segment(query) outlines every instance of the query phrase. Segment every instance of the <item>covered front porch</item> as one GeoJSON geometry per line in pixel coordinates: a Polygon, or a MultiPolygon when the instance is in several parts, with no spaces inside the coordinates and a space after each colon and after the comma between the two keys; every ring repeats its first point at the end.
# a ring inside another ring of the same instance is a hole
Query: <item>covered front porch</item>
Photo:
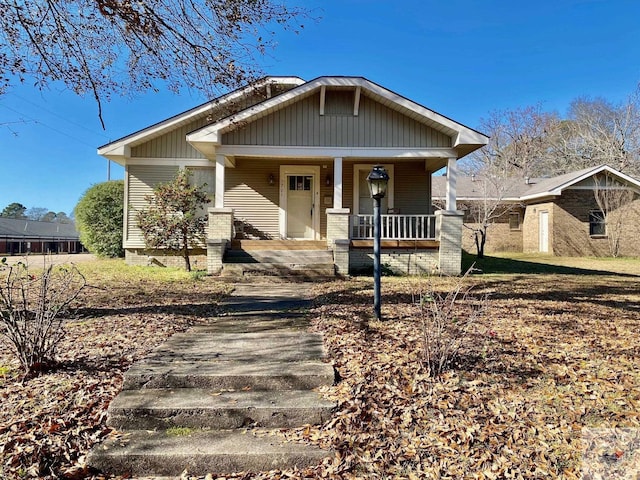
{"type": "MultiPolygon", "coordinates": [[[[370,271],[372,262],[373,224],[372,204],[365,178],[375,164],[384,164],[390,174],[388,195],[383,202],[384,213],[381,217],[382,264],[393,273],[421,274],[427,273],[460,274],[462,217],[455,209],[456,158],[408,159],[371,159],[336,157],[332,159],[320,159],[245,157],[230,160],[223,154],[216,157],[216,187],[215,204],[209,211],[207,251],[209,272],[218,275],[249,241],[252,249],[275,250],[268,258],[276,256],[276,252],[322,249],[331,253],[335,273],[345,275],[370,271]],[[440,170],[444,164],[447,168],[448,193],[446,209],[434,212],[431,199],[431,178],[433,171],[440,170]],[[265,247],[255,246],[262,241],[265,247]]],[[[281,254],[284,258],[295,254],[281,254]]]]}

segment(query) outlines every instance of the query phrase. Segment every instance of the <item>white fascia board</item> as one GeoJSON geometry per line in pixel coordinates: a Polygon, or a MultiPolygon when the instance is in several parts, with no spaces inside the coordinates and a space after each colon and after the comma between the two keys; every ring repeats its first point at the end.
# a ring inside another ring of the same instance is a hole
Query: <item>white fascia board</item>
{"type": "Polygon", "coordinates": [[[279,83],[300,85],[306,83],[300,77],[267,77],[262,80],[221,96],[200,106],[177,115],[159,123],[116,141],[98,148],[98,155],[107,156],[111,150],[126,146],[139,141],[146,137],[155,136],[170,130],[176,125],[207,112],[213,106],[222,105],[238,98],[248,93],[252,90],[266,84],[277,84],[279,83]]]}
{"type": "Polygon", "coordinates": [[[191,143],[201,141],[209,134],[213,132],[224,132],[226,128],[238,123],[244,122],[257,115],[271,109],[287,103],[297,97],[301,97],[315,89],[328,86],[351,87],[360,88],[369,91],[394,103],[418,114],[427,119],[437,123],[448,129],[457,132],[455,140],[457,146],[461,144],[484,145],[488,144],[488,137],[433,111],[361,77],[321,77],[301,85],[272,99],[267,100],[236,114],[187,135],[187,141],[191,143]]]}
{"type": "Polygon", "coordinates": [[[420,148],[406,149],[390,147],[366,148],[338,147],[276,146],[227,145],[217,147],[216,153],[231,156],[241,157],[245,156],[250,157],[283,158],[287,157],[322,158],[349,158],[412,159],[437,158],[442,159],[455,157],[455,150],[448,148],[420,148]]]}
{"type": "Polygon", "coordinates": [[[550,197],[557,197],[562,195],[562,189],[554,189],[552,190],[538,193],[529,195],[524,195],[519,198],[523,201],[531,200],[535,200],[550,197]]]}

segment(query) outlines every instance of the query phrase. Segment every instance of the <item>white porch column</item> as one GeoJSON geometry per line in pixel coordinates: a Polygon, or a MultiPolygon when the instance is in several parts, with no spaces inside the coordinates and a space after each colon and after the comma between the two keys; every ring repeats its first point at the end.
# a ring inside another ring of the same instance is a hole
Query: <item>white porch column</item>
{"type": "Polygon", "coordinates": [[[224,208],[225,179],[225,156],[220,154],[216,154],[215,183],[215,197],[214,208],[224,208]]]}
{"type": "Polygon", "coordinates": [[[446,211],[457,211],[456,202],[456,194],[457,172],[457,159],[453,157],[448,159],[447,168],[446,195],[446,211]]]}
{"type": "Polygon", "coordinates": [[[334,160],[334,188],[333,209],[342,209],[343,187],[343,161],[342,157],[335,157],[334,160]]]}

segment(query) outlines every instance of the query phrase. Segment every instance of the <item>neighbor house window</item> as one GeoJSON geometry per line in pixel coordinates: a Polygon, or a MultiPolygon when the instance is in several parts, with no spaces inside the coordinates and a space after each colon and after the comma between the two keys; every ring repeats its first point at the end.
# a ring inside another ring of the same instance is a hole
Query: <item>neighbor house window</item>
{"type": "Polygon", "coordinates": [[[509,213],[509,226],[510,230],[520,230],[521,228],[521,219],[520,214],[519,212],[509,213]]]}
{"type": "Polygon", "coordinates": [[[589,228],[590,236],[602,236],[606,235],[606,231],[605,220],[603,212],[599,210],[594,210],[589,213],[589,228]]]}

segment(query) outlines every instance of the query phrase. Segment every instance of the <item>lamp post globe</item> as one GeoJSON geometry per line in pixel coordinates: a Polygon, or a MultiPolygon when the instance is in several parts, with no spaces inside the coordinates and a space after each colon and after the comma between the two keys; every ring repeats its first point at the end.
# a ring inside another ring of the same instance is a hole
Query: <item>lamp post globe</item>
{"type": "Polygon", "coordinates": [[[377,320],[381,320],[381,268],[380,261],[381,239],[381,217],[380,208],[381,200],[386,195],[389,178],[388,174],[382,165],[375,165],[367,177],[370,194],[374,201],[373,209],[374,223],[374,237],[373,248],[374,260],[373,264],[374,282],[374,314],[377,320]]]}

